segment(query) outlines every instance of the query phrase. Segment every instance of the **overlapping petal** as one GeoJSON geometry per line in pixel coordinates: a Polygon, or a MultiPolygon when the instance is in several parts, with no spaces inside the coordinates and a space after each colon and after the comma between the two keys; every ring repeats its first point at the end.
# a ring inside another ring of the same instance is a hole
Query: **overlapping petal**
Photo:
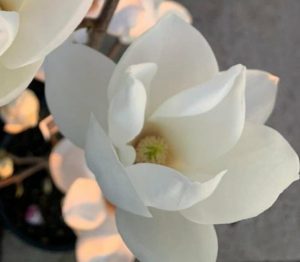
{"type": "Polygon", "coordinates": [[[195,262],[203,261],[208,262],[215,262],[217,257],[217,250],[218,248],[217,237],[213,226],[201,225],[189,221],[176,212],[167,212],[155,210],[150,210],[154,218],[146,218],[132,214],[122,210],[117,210],[117,226],[120,233],[129,248],[136,256],[140,261],[147,262],[159,261],[170,262],[180,262],[184,261],[195,262]]]}
{"type": "Polygon", "coordinates": [[[14,41],[10,47],[1,58],[1,61],[8,67],[15,68],[27,65],[35,62],[41,59],[54,49],[65,41],[74,30],[86,14],[92,3],[92,0],[62,0],[43,1],[29,0],[22,4],[18,11],[21,21],[18,33],[14,41]]]}
{"type": "Polygon", "coordinates": [[[1,11],[0,9],[0,33],[1,31],[0,38],[0,56],[6,51],[14,40],[18,31],[19,27],[19,16],[17,12],[13,12],[1,11]]]}
{"type": "Polygon", "coordinates": [[[197,181],[193,181],[181,174],[177,171],[168,167],[149,163],[140,164],[132,165],[126,168],[129,178],[142,199],[145,205],[148,206],[164,210],[174,211],[188,208],[196,203],[205,199],[211,195],[217,187],[226,171],[223,171],[216,175],[208,181],[202,183],[197,181]]]}
{"type": "Polygon", "coordinates": [[[227,72],[217,76],[215,80],[202,87],[186,91],[172,98],[163,105],[160,114],[155,114],[150,120],[158,129],[161,135],[169,142],[172,152],[183,164],[191,166],[195,168],[199,167],[205,163],[217,158],[232,148],[239,139],[244,126],[245,114],[245,68],[238,65],[227,72]],[[202,93],[207,93],[207,100],[199,98],[202,93]],[[179,117],[173,115],[172,110],[174,110],[179,117]],[[221,86],[220,80],[225,80],[221,86]],[[199,105],[197,102],[197,97],[199,100],[199,105]]]}
{"type": "Polygon", "coordinates": [[[244,132],[239,142],[229,153],[214,161],[207,168],[207,172],[217,172],[217,170],[222,170],[227,169],[228,171],[213,194],[209,198],[182,212],[184,216],[193,221],[205,224],[211,224],[230,223],[255,216],[261,213],[270,207],[276,200],[281,193],[293,182],[299,178],[299,160],[297,155],[285,139],[276,131],[268,127],[249,123],[245,127],[244,132]]]}
{"type": "Polygon", "coordinates": [[[265,123],[271,114],[275,105],[275,103],[279,78],[269,73],[263,71],[257,70],[247,70],[246,87],[246,120],[255,123],[265,123]]]}
{"type": "Polygon", "coordinates": [[[45,67],[46,73],[46,91],[47,101],[51,111],[62,133],[78,146],[84,147],[89,118],[92,112],[106,131],[107,129],[107,119],[108,109],[107,92],[106,88],[114,68],[114,63],[106,57],[95,51],[83,45],[69,44],[65,44],[48,56],[45,67]]]}
{"type": "Polygon", "coordinates": [[[87,141],[85,149],[88,167],[92,170],[105,196],[110,202],[119,207],[130,212],[144,216],[151,216],[148,210],[143,203],[130,181],[124,168],[118,159],[112,145],[111,141],[107,136],[102,128],[93,116],[90,119],[90,123],[87,135],[87,141]]]}
{"type": "Polygon", "coordinates": [[[17,96],[21,94],[24,89],[27,88],[30,83],[43,62],[43,59],[32,64],[16,69],[9,69],[4,66],[0,63],[0,77],[1,81],[0,96],[0,107],[14,100],[17,96]]]}
{"type": "MultiPolygon", "coordinates": [[[[129,68],[124,77],[122,83],[122,88],[117,92],[113,98],[110,103],[109,110],[109,134],[113,141],[115,145],[123,145],[129,142],[135,138],[141,131],[144,125],[144,120],[147,98],[146,87],[143,82],[147,81],[147,79],[144,81],[134,74],[133,70],[129,68]]],[[[139,71],[149,71],[147,64],[143,65],[138,66],[144,68],[139,71]]]]}
{"type": "Polygon", "coordinates": [[[114,95],[122,86],[122,76],[129,66],[142,63],[153,63],[157,65],[157,73],[152,81],[148,107],[149,107],[149,112],[153,112],[164,100],[184,89],[192,87],[205,82],[215,75],[218,71],[218,66],[212,50],[205,39],[199,32],[175,15],[168,15],[159,21],[158,24],[134,42],[127,50],[121,59],[117,66],[111,81],[109,89],[109,98],[111,99],[114,95]]]}

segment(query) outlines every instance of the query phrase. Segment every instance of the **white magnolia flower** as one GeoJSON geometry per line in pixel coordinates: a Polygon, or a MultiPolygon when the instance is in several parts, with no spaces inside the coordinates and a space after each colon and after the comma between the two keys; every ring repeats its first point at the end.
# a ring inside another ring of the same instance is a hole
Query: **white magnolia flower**
{"type": "MultiPolygon", "coordinates": [[[[160,18],[167,14],[173,13],[179,16],[187,22],[192,23],[192,18],[190,14],[187,9],[180,4],[174,1],[154,0],[120,0],[115,13],[109,26],[108,31],[109,34],[119,37],[120,41],[126,44],[130,43],[154,25],[155,25],[160,18]]],[[[88,14],[88,17],[95,18],[100,14],[104,4],[106,0],[95,0],[93,6],[88,14]]]]}
{"type": "Polygon", "coordinates": [[[167,16],[129,47],[117,65],[104,56],[82,45],[66,45],[50,56],[46,65],[47,80],[46,87],[48,102],[53,115],[62,132],[78,146],[84,147],[88,165],[96,177],[106,198],[118,207],[117,214],[118,229],[129,248],[142,262],[165,261],[169,262],[184,261],[215,261],[217,256],[217,240],[213,224],[229,223],[256,216],[270,207],[282,192],[294,181],[298,179],[299,158],[286,140],[276,131],[264,125],[273,108],[277,89],[278,78],[266,72],[249,70],[240,64],[220,73],[214,54],[203,36],[192,27],[175,16],[167,16]]]}
{"type": "Polygon", "coordinates": [[[0,0],[0,76],[1,80],[0,89],[0,105],[4,105],[18,96],[28,85],[41,65],[45,56],[63,42],[72,32],[80,22],[87,12],[93,1],[91,0],[0,0]]]}
{"type": "Polygon", "coordinates": [[[40,104],[38,99],[34,92],[28,89],[27,89],[16,99],[0,109],[0,115],[4,122],[5,122],[4,129],[7,133],[16,134],[24,131],[30,128],[35,127],[38,123],[39,118],[40,104]]]}

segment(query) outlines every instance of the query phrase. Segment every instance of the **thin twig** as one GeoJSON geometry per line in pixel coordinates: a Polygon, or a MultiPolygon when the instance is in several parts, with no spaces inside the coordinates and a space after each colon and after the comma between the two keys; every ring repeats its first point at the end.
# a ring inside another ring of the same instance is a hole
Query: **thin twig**
{"type": "Polygon", "coordinates": [[[94,27],[91,28],[89,46],[97,50],[100,50],[101,45],[105,35],[108,27],[115,11],[119,2],[119,0],[106,0],[102,10],[101,14],[94,22],[94,27]]]}
{"type": "Polygon", "coordinates": [[[113,60],[117,58],[120,53],[121,50],[123,46],[121,42],[120,43],[119,39],[116,39],[114,43],[111,47],[107,55],[107,56],[113,60]]]}
{"type": "Polygon", "coordinates": [[[8,154],[8,158],[9,157],[13,160],[14,164],[19,165],[35,164],[40,163],[45,161],[46,159],[42,157],[20,157],[12,154],[8,154]]]}
{"type": "Polygon", "coordinates": [[[24,180],[29,177],[37,173],[37,172],[48,168],[48,163],[45,161],[42,162],[31,167],[25,170],[20,173],[13,176],[2,181],[0,181],[0,189],[14,184],[19,184],[24,180]]]}
{"type": "Polygon", "coordinates": [[[93,27],[95,22],[95,19],[87,18],[86,18],[78,25],[77,29],[83,28],[87,28],[89,29],[93,27]]]}

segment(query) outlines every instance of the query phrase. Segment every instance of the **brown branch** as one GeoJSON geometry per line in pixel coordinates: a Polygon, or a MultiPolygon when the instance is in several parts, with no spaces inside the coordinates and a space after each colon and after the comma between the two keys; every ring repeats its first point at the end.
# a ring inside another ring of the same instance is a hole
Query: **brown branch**
{"type": "Polygon", "coordinates": [[[107,56],[113,60],[117,58],[120,53],[121,50],[123,46],[121,42],[120,43],[119,39],[116,39],[114,43],[111,47],[107,55],[107,56]]]}
{"type": "Polygon", "coordinates": [[[89,29],[93,27],[95,22],[95,20],[90,18],[86,18],[83,20],[82,21],[78,26],[77,29],[83,28],[87,28],[89,29]]]}
{"type": "Polygon", "coordinates": [[[14,164],[19,165],[35,164],[40,163],[45,161],[47,159],[40,157],[20,157],[12,154],[8,154],[8,158],[9,157],[13,160],[14,164]]]}
{"type": "Polygon", "coordinates": [[[14,184],[19,184],[24,180],[29,177],[37,173],[37,172],[48,168],[48,163],[45,161],[44,161],[37,164],[27,169],[20,173],[13,176],[2,181],[0,181],[0,189],[14,184]]]}
{"type": "Polygon", "coordinates": [[[102,10],[101,14],[94,22],[94,27],[91,28],[89,46],[97,50],[100,50],[101,45],[105,35],[108,27],[115,11],[119,2],[119,0],[106,0],[102,10]]]}

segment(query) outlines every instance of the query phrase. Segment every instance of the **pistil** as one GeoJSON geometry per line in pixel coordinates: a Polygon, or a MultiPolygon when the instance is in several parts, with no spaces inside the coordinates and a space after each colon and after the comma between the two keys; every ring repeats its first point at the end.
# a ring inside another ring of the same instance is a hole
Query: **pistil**
{"type": "Polygon", "coordinates": [[[169,151],[168,145],[162,137],[158,136],[152,136],[154,135],[150,136],[147,136],[140,139],[137,143],[135,148],[136,150],[136,163],[152,163],[164,165],[167,163],[168,157],[168,149],[169,151]]]}

